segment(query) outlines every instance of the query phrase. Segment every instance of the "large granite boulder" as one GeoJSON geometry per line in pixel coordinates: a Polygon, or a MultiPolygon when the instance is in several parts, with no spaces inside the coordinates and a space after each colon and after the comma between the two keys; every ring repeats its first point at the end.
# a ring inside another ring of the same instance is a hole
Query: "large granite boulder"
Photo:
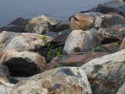
{"type": "Polygon", "coordinates": [[[114,0],[113,2],[113,0],[102,4],[99,4],[96,9],[96,11],[103,13],[107,14],[105,13],[112,13],[110,12],[115,13],[117,13],[122,15],[125,16],[125,3],[118,1],[114,0]]]}
{"type": "Polygon", "coordinates": [[[95,45],[96,41],[95,36],[92,32],[96,31],[95,32],[97,31],[94,29],[91,30],[85,31],[79,30],[75,30],[70,33],[65,43],[64,50],[63,48],[64,52],[65,52],[69,54],[70,53],[78,52],[85,51],[90,51],[96,44],[95,45]]]}
{"type": "Polygon", "coordinates": [[[3,52],[8,49],[16,49],[18,51],[25,51],[36,50],[40,48],[46,44],[47,43],[51,41],[53,39],[50,37],[41,35],[41,36],[37,34],[31,33],[17,33],[4,31],[0,33],[0,50],[3,52]]]}
{"type": "Polygon", "coordinates": [[[28,21],[27,25],[26,23],[25,31],[32,33],[43,34],[45,33],[53,30],[53,26],[57,25],[57,23],[52,17],[45,15],[40,15],[42,16],[35,17],[28,21]]]}
{"type": "Polygon", "coordinates": [[[125,55],[125,50],[123,50],[109,55],[107,55],[100,57],[94,59],[88,62],[81,67],[86,72],[90,83],[92,87],[93,94],[116,94],[118,90],[122,85],[125,81],[125,57],[124,59],[125,55]]]}
{"type": "Polygon", "coordinates": [[[90,85],[88,81],[85,73],[81,68],[73,67],[72,68],[68,67],[67,68],[65,67],[62,67],[58,68],[48,71],[45,72],[34,76],[26,80],[21,81],[14,86],[11,93],[14,94],[92,94],[90,85]]]}

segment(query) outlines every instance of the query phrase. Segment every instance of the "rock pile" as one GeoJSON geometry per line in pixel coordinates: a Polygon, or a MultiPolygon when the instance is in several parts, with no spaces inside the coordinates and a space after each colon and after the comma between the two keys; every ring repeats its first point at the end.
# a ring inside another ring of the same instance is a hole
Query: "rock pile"
{"type": "Polygon", "coordinates": [[[73,16],[69,17],[69,21],[59,22],[53,18],[47,15],[43,15],[27,19],[20,17],[15,20],[6,26],[0,27],[0,94],[125,94],[125,47],[125,5],[124,0],[114,0],[101,4],[94,8],[89,10],[74,14],[73,16]]]}

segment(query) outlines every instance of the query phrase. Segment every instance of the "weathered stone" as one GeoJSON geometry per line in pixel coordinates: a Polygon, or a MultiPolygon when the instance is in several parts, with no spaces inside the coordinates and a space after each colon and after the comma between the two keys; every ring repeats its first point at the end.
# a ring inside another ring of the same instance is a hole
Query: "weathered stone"
{"type": "Polygon", "coordinates": [[[70,33],[70,30],[66,30],[64,31],[63,31],[56,35],[53,39],[51,43],[55,45],[56,46],[64,45],[66,40],[70,33]]]}
{"type": "Polygon", "coordinates": [[[124,59],[125,55],[125,50],[124,50],[108,55],[104,55],[106,56],[99,57],[88,62],[81,67],[87,74],[89,80],[92,87],[93,94],[116,94],[118,90],[125,81],[125,57],[124,59]]]}
{"type": "Polygon", "coordinates": [[[59,67],[61,68],[54,69],[50,71],[47,71],[41,74],[36,75],[26,80],[22,81],[21,81],[14,86],[11,93],[14,94],[92,94],[90,87],[90,85],[87,79],[86,75],[83,70],[79,69],[81,68],[71,67],[73,68],[59,67]]]}
{"type": "Polygon", "coordinates": [[[43,34],[47,32],[52,30],[54,25],[58,24],[57,23],[52,17],[45,15],[40,15],[42,16],[35,17],[28,21],[28,22],[25,28],[25,31],[32,33],[43,34]]]}
{"type": "Polygon", "coordinates": [[[28,20],[21,17],[20,17],[16,19],[9,24],[10,25],[16,25],[21,26],[25,26],[28,20]]]}
{"type": "Polygon", "coordinates": [[[121,43],[120,48],[120,50],[125,49],[125,37],[121,43]]]}
{"type": "Polygon", "coordinates": [[[1,31],[7,31],[16,32],[20,32],[21,33],[26,31],[24,29],[26,24],[28,20],[25,19],[21,17],[20,17],[16,19],[12,22],[6,26],[1,27],[0,30],[1,31]]]}
{"type": "Polygon", "coordinates": [[[93,35],[90,31],[75,30],[71,32],[67,39],[65,43],[64,50],[64,52],[69,53],[79,52],[84,51],[90,51],[95,45],[96,40],[95,39],[93,35]]]}
{"type": "Polygon", "coordinates": [[[9,50],[9,49],[5,51],[0,60],[0,63],[2,63],[6,65],[6,67],[7,65],[9,69],[12,76],[31,76],[44,70],[46,62],[44,57],[43,57],[37,53],[30,52],[26,51],[17,52],[16,50],[12,49],[9,50]]]}
{"type": "Polygon", "coordinates": [[[3,31],[3,32],[0,33],[0,49],[3,53],[6,49],[15,49],[19,51],[24,51],[28,50],[26,51],[31,50],[36,50],[45,45],[46,43],[51,41],[52,39],[51,37],[45,36],[42,38],[41,39],[40,35],[32,33],[16,33],[3,31]]]}
{"type": "Polygon", "coordinates": [[[99,46],[98,46],[95,48],[93,49],[96,51],[100,51],[104,52],[113,53],[119,51],[120,45],[120,43],[118,42],[115,42],[107,44],[99,46]]]}
{"type": "Polygon", "coordinates": [[[15,25],[7,25],[9,26],[4,26],[0,28],[0,31],[9,31],[19,33],[23,33],[24,31],[25,33],[24,28],[23,26],[15,25]]]}
{"type": "Polygon", "coordinates": [[[83,13],[77,13],[75,16],[71,17],[70,22],[70,28],[73,30],[80,30],[78,29],[83,30],[87,30],[91,28],[92,26],[93,28],[94,17],[87,15],[86,15],[83,13]]]}
{"type": "Polygon", "coordinates": [[[109,14],[104,14],[97,16],[96,16],[94,24],[96,28],[105,28],[115,25],[121,24],[125,24],[125,18],[122,16],[116,13],[107,13],[109,14]]]}
{"type": "Polygon", "coordinates": [[[69,22],[62,22],[58,24],[57,25],[55,29],[56,32],[62,31],[66,30],[70,28],[70,26],[69,22]]]}
{"type": "Polygon", "coordinates": [[[108,28],[100,28],[97,32],[97,36],[98,40],[105,44],[108,43],[119,41],[121,41],[125,35],[125,26],[119,26],[121,25],[117,26],[113,26],[108,28]]]}
{"type": "Polygon", "coordinates": [[[52,59],[50,63],[48,64],[47,65],[46,69],[49,70],[56,67],[65,66],[80,66],[97,57],[103,56],[108,54],[110,53],[104,52],[98,52],[92,51],[94,52],[83,53],[79,53],[67,55],[61,55],[56,57],[52,59]]]}
{"type": "Polygon", "coordinates": [[[103,13],[112,13],[110,12],[114,13],[117,13],[122,15],[125,16],[125,3],[118,1],[111,1],[101,4],[99,4],[96,9],[96,11],[103,13]]]}
{"type": "Polygon", "coordinates": [[[48,33],[44,34],[44,36],[48,36],[53,38],[54,37],[58,34],[55,32],[46,32],[48,33]]]}

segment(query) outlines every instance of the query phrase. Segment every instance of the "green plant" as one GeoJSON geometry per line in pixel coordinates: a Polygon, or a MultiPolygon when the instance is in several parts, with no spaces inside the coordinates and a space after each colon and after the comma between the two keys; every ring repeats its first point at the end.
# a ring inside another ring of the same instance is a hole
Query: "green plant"
{"type": "Polygon", "coordinates": [[[53,57],[61,55],[62,51],[62,47],[57,47],[59,48],[52,49],[52,47],[50,47],[48,51],[47,56],[49,58],[53,58],[53,57]]]}
{"type": "Polygon", "coordinates": [[[40,37],[41,40],[42,38],[45,43],[46,45],[47,43],[47,37],[43,35],[38,36],[40,37]]]}

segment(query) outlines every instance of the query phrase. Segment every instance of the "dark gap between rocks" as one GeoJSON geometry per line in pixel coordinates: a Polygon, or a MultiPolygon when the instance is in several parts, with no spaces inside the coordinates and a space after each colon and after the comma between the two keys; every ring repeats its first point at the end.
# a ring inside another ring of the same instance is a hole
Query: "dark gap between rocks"
{"type": "Polygon", "coordinates": [[[13,58],[11,59],[6,62],[4,62],[4,66],[5,64],[8,68],[10,72],[11,76],[16,77],[27,77],[32,76],[38,73],[38,71],[37,67],[34,63],[22,58],[13,58]]]}
{"type": "Polygon", "coordinates": [[[100,43],[105,44],[107,44],[115,42],[120,41],[119,39],[111,38],[106,38],[100,43]]]}

